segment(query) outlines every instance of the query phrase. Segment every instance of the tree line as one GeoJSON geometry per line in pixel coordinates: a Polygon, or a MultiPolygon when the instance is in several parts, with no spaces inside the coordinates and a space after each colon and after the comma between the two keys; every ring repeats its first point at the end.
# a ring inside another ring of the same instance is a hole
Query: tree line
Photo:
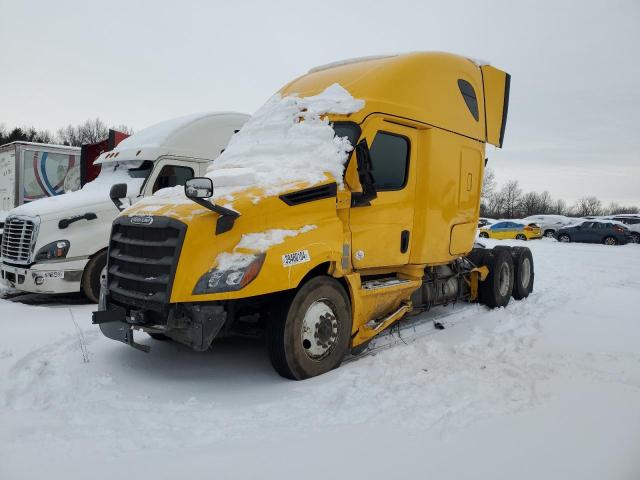
{"type": "Polygon", "coordinates": [[[133,131],[130,127],[123,125],[108,127],[100,118],[95,118],[76,125],[70,124],[57,130],[58,131],[54,134],[47,130],[37,130],[34,126],[26,127],[15,127],[8,129],[0,123],[0,145],[17,141],[24,141],[40,143],[52,143],[70,146],[79,146],[98,142],[107,139],[110,128],[125,133],[131,134],[133,131]]]}
{"type": "Polygon", "coordinates": [[[486,169],[484,177],[481,198],[480,216],[491,218],[524,218],[531,215],[542,214],[553,214],[577,217],[624,214],[633,213],[640,213],[640,208],[636,206],[624,206],[614,202],[605,206],[602,201],[595,196],[586,196],[578,200],[572,205],[568,205],[565,200],[552,198],[548,191],[538,192],[524,192],[516,179],[508,181],[499,189],[492,169],[486,169]]]}

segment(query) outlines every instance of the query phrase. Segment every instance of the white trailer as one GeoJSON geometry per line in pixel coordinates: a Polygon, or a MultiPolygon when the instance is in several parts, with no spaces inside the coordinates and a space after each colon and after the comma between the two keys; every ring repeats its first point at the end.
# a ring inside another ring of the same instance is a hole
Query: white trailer
{"type": "Polygon", "coordinates": [[[61,145],[17,141],[0,146],[0,236],[2,232],[3,223],[8,211],[20,205],[38,199],[62,194],[66,191],[79,189],[80,185],[65,183],[66,176],[79,180],[80,158],[80,148],[61,145]]]}
{"type": "Polygon", "coordinates": [[[217,157],[226,146],[232,135],[239,130],[250,116],[241,113],[214,112],[173,119],[142,130],[119,143],[115,149],[101,154],[95,163],[102,166],[97,178],[83,186],[80,190],[61,195],[29,202],[10,211],[5,221],[5,230],[0,248],[0,277],[15,289],[35,293],[65,293],[83,291],[89,299],[97,302],[100,286],[100,277],[106,264],[108,241],[112,223],[119,212],[109,196],[111,185],[126,182],[131,203],[160,189],[184,184],[185,179],[203,175],[211,161],[217,157]]]}

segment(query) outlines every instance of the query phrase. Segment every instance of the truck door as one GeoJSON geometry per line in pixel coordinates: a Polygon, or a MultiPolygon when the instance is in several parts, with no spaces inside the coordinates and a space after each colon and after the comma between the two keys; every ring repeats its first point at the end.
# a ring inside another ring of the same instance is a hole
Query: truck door
{"type": "Polygon", "coordinates": [[[145,185],[144,192],[144,196],[148,196],[163,188],[173,187],[179,185],[183,185],[187,179],[194,177],[198,167],[197,163],[182,160],[172,159],[164,159],[157,162],[145,185]]]}
{"type": "Polygon", "coordinates": [[[358,269],[394,266],[407,264],[409,260],[414,211],[415,168],[411,164],[417,160],[417,137],[415,129],[386,121],[382,118],[378,117],[369,120],[364,126],[361,140],[365,138],[369,146],[373,177],[377,198],[370,201],[370,205],[351,207],[350,224],[352,239],[351,257],[354,267],[358,269]]]}

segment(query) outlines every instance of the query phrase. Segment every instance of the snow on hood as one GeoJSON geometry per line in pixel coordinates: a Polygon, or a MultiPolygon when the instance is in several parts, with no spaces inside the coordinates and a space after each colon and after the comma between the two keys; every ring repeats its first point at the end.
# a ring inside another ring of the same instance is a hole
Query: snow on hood
{"type": "Polygon", "coordinates": [[[322,117],[327,114],[347,114],[356,112],[364,107],[364,101],[355,99],[340,84],[333,84],[321,93],[310,97],[287,96],[275,95],[262,107],[253,116],[231,140],[226,149],[208,169],[207,176],[221,187],[215,191],[215,197],[220,197],[247,186],[262,188],[266,195],[275,195],[290,188],[291,184],[301,182],[313,184],[325,181],[328,172],[341,186],[344,166],[352,147],[347,138],[337,138],[328,120],[322,117]],[[234,185],[228,181],[231,169],[242,169],[238,176],[241,182],[234,185]],[[220,184],[220,176],[227,177],[224,186],[220,184]],[[249,177],[252,170],[253,178],[249,177]]]}
{"type": "MultiPolygon", "coordinates": [[[[98,177],[85,185],[82,189],[56,196],[47,197],[27,203],[13,209],[10,213],[19,215],[36,216],[60,215],[65,216],[67,211],[83,208],[93,207],[103,202],[106,206],[102,209],[115,208],[110,199],[109,194],[112,185],[119,183],[126,183],[128,187],[128,196],[132,197],[138,194],[143,183],[144,178],[131,178],[127,172],[128,162],[111,165],[104,165],[98,177]]],[[[139,162],[131,162],[131,167],[138,166],[139,162]]]]}

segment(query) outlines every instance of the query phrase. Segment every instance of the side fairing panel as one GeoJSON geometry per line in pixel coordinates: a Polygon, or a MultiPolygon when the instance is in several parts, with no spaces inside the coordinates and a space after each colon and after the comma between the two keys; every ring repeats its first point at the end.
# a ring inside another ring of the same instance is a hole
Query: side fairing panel
{"type": "Polygon", "coordinates": [[[486,65],[481,67],[482,71],[484,90],[486,114],[487,138],[487,142],[498,147],[502,147],[503,143],[506,125],[509,100],[510,86],[510,75],[492,66],[486,65]]]}

